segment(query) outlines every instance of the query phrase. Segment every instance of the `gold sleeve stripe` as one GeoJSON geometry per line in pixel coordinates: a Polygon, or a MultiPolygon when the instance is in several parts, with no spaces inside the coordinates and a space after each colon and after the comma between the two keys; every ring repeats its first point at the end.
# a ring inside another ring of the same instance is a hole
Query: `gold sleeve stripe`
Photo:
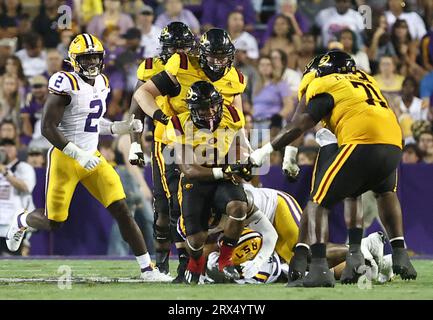
{"type": "Polygon", "coordinates": [[[68,72],[60,72],[63,74],[68,78],[71,84],[72,89],[75,91],[79,90],[79,87],[77,79],[72,75],[68,72]]]}
{"type": "Polygon", "coordinates": [[[321,181],[317,191],[313,197],[313,201],[318,204],[320,204],[326,195],[332,182],[339,171],[356,147],[356,144],[349,144],[344,146],[340,153],[338,154],[336,158],[326,171],[321,181]]]}
{"type": "Polygon", "coordinates": [[[70,95],[66,92],[60,91],[58,91],[54,89],[49,87],[48,89],[49,91],[50,92],[54,94],[61,95],[70,95]]]}
{"type": "Polygon", "coordinates": [[[109,87],[109,81],[107,77],[103,74],[101,74],[104,80],[105,85],[108,89],[109,87]]]}

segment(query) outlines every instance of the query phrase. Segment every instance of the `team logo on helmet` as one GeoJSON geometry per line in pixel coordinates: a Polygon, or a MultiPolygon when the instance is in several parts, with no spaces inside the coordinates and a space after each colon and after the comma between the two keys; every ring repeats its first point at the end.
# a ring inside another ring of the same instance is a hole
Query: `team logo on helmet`
{"type": "Polygon", "coordinates": [[[325,65],[325,64],[329,62],[330,58],[330,56],[328,55],[324,55],[321,59],[318,66],[321,67],[325,65]]]}

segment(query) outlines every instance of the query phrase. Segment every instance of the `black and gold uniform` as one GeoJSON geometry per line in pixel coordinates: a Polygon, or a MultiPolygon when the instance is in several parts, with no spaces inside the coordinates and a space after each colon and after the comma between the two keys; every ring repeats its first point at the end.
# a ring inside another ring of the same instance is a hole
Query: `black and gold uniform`
{"type": "MultiPolygon", "coordinates": [[[[315,166],[312,184],[311,200],[327,208],[346,197],[356,197],[369,190],[379,193],[396,190],[397,180],[396,170],[401,157],[402,139],[402,134],[394,113],[389,107],[378,86],[373,78],[361,71],[354,71],[347,73],[331,73],[314,79],[308,86],[306,94],[307,111],[316,122],[322,121],[325,127],[332,131],[336,135],[338,142],[338,149],[319,166],[315,166]]],[[[326,54],[322,59],[326,63],[326,54]]]]}
{"type": "MultiPolygon", "coordinates": [[[[194,163],[209,167],[223,166],[232,156],[235,162],[236,154],[231,155],[232,145],[240,129],[244,128],[245,120],[243,114],[231,105],[224,105],[221,98],[220,114],[216,116],[217,120],[209,121],[210,125],[206,127],[206,119],[201,127],[200,122],[190,111],[171,117],[166,129],[168,141],[173,145],[189,145],[194,152],[194,163]]],[[[182,217],[185,224],[186,236],[208,230],[208,222],[212,212],[226,212],[226,207],[229,202],[237,200],[246,202],[246,197],[242,186],[234,183],[230,180],[222,180],[206,181],[188,178],[181,175],[178,194],[182,217]]],[[[202,91],[208,86],[214,90],[211,84],[200,80],[190,90],[194,90],[197,86],[205,87],[202,91]]],[[[215,95],[219,94],[215,90],[215,95]]]]}

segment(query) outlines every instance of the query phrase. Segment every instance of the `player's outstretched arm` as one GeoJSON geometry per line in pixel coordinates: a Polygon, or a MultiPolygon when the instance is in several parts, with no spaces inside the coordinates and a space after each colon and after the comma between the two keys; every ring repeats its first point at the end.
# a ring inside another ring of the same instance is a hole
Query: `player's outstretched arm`
{"type": "Polygon", "coordinates": [[[63,150],[68,143],[69,142],[62,133],[58,130],[58,126],[61,121],[63,117],[66,106],[70,103],[71,99],[69,95],[58,95],[50,93],[44,106],[43,111],[41,123],[41,127],[42,135],[54,146],[60,150],[63,150]]]}
{"type": "MultiPolygon", "coordinates": [[[[141,142],[142,132],[131,132],[130,134],[131,144],[128,159],[130,164],[132,165],[145,166],[144,154],[142,150],[141,142]]],[[[145,112],[141,109],[133,95],[131,99],[129,114],[135,116],[135,120],[136,119],[140,120],[144,125],[145,116],[146,116],[145,112]]],[[[134,92],[135,92],[145,83],[138,79],[134,92]]]]}

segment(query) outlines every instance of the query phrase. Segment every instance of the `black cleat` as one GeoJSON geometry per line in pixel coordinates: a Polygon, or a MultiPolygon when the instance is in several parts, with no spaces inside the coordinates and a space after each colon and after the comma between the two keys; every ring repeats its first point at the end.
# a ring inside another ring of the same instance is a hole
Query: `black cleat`
{"type": "Polygon", "coordinates": [[[157,250],[155,257],[156,262],[156,266],[159,270],[161,273],[168,274],[169,272],[169,252],[163,251],[158,252],[157,250]]]}
{"type": "Polygon", "coordinates": [[[298,280],[304,278],[308,263],[306,255],[299,255],[295,254],[291,260],[289,266],[288,283],[290,283],[298,280]]]}
{"type": "Polygon", "coordinates": [[[231,280],[238,280],[240,279],[240,275],[238,271],[236,270],[235,266],[231,265],[228,265],[224,267],[222,272],[223,272],[226,279],[231,280]]]}
{"type": "Polygon", "coordinates": [[[341,276],[340,282],[343,284],[354,284],[358,282],[359,277],[366,273],[367,269],[364,257],[361,251],[357,250],[358,251],[351,252],[349,251],[346,256],[346,265],[341,276]]]}
{"type": "Polygon", "coordinates": [[[403,280],[415,280],[417,276],[417,273],[415,269],[410,261],[409,257],[405,248],[394,248],[392,253],[393,271],[395,274],[400,275],[403,280]]]}
{"type": "Polygon", "coordinates": [[[179,264],[177,268],[177,274],[176,278],[172,281],[172,283],[177,284],[184,283],[185,279],[185,273],[187,268],[188,260],[189,259],[183,259],[179,261],[179,264]]]}
{"type": "Polygon", "coordinates": [[[333,274],[330,270],[327,262],[325,258],[319,259],[313,259],[311,263],[309,268],[309,272],[302,281],[304,287],[335,287],[335,279],[333,274]]]}

